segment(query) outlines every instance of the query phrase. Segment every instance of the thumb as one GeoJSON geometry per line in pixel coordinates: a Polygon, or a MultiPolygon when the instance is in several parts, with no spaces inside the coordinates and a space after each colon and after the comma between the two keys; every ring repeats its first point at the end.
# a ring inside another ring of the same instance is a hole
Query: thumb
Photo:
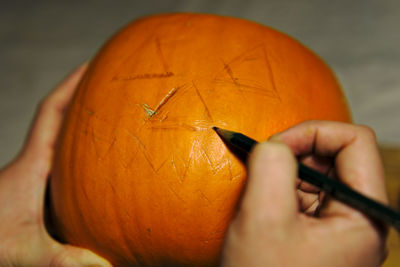
{"type": "Polygon", "coordinates": [[[112,267],[111,263],[110,263],[105,259],[101,257],[93,252],[87,249],[77,247],[69,245],[64,245],[52,240],[52,246],[51,255],[50,260],[51,258],[51,264],[48,266],[76,267],[74,266],[91,267],[112,267]]]}
{"type": "Polygon", "coordinates": [[[29,227],[29,231],[25,231],[20,238],[15,241],[10,248],[11,252],[16,251],[15,255],[11,253],[12,258],[10,262],[12,266],[46,266],[69,267],[82,267],[86,266],[97,267],[112,267],[112,265],[105,259],[99,256],[87,249],[76,247],[75,246],[62,244],[52,238],[43,226],[38,227],[29,227]]]}
{"type": "Polygon", "coordinates": [[[89,250],[70,246],[64,246],[64,250],[56,257],[54,266],[67,266],[65,267],[71,266],[100,267],[112,267],[112,265],[106,260],[97,255],[89,250]]]}
{"type": "Polygon", "coordinates": [[[242,204],[247,213],[251,213],[261,220],[280,224],[284,222],[292,222],[297,213],[298,208],[297,203],[295,182],[297,171],[297,164],[294,156],[289,147],[282,143],[274,141],[269,141],[257,145],[254,149],[250,156],[248,167],[249,176],[246,190],[242,204]]]}

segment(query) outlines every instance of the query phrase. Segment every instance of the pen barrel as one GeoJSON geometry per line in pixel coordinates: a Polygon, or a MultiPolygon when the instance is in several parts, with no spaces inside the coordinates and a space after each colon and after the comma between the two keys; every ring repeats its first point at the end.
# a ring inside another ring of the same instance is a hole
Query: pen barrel
{"type": "MultiPolygon", "coordinates": [[[[298,177],[302,180],[311,184],[319,188],[335,199],[361,212],[372,219],[391,225],[400,233],[400,213],[388,206],[372,199],[354,190],[345,184],[338,180],[333,179],[301,163],[298,163],[298,177]]],[[[218,132],[223,134],[219,135],[227,142],[247,153],[249,153],[258,142],[240,133],[219,129],[218,132]]]]}
{"type": "Polygon", "coordinates": [[[400,214],[388,206],[365,196],[339,181],[326,176],[300,163],[299,164],[298,174],[301,179],[320,188],[335,199],[341,202],[362,212],[366,215],[373,219],[375,219],[391,225],[396,228],[396,230],[400,232],[400,214]]]}

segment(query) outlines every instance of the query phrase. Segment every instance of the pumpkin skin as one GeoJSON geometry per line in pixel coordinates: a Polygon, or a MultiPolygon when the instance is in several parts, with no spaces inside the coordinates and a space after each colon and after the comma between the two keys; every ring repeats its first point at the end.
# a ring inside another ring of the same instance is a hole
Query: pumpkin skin
{"type": "Polygon", "coordinates": [[[71,244],[87,248],[110,260],[116,266],[217,266],[226,231],[233,216],[246,179],[246,167],[225,145],[210,127],[215,126],[241,132],[260,141],[295,124],[312,119],[334,120],[350,122],[351,118],[345,98],[332,72],[319,57],[291,37],[262,25],[235,18],[197,14],[162,14],[139,19],[118,32],[100,51],[90,65],[79,87],[65,119],[57,147],[50,186],[52,223],[62,240],[71,244]]]}

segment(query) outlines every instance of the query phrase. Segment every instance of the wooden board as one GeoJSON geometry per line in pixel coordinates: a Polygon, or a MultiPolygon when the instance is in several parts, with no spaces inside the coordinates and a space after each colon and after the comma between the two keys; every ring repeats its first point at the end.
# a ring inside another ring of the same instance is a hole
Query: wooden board
{"type": "MultiPolygon", "coordinates": [[[[388,192],[390,202],[391,206],[400,211],[400,147],[387,147],[381,146],[381,153],[382,157],[386,175],[386,184],[388,192]]],[[[383,265],[385,267],[396,267],[400,266],[400,243],[399,234],[395,230],[391,229],[387,243],[389,250],[389,255],[387,259],[383,265]]]]}

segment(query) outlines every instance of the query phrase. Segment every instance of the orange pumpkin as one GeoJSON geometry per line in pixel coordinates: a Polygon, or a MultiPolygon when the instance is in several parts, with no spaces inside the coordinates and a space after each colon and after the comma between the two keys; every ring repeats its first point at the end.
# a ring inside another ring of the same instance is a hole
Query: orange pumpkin
{"type": "Polygon", "coordinates": [[[287,35],[255,23],[235,18],[196,14],[163,14],[140,19],[130,24],[113,37],[100,51],[91,64],[81,83],[69,110],[59,139],[51,182],[52,217],[54,225],[62,239],[71,244],[87,248],[110,260],[116,266],[216,266],[226,231],[246,179],[246,167],[227,148],[211,127],[215,126],[241,132],[258,140],[264,140],[273,134],[305,120],[315,119],[351,121],[345,98],[332,72],[318,56],[287,35]]]}

